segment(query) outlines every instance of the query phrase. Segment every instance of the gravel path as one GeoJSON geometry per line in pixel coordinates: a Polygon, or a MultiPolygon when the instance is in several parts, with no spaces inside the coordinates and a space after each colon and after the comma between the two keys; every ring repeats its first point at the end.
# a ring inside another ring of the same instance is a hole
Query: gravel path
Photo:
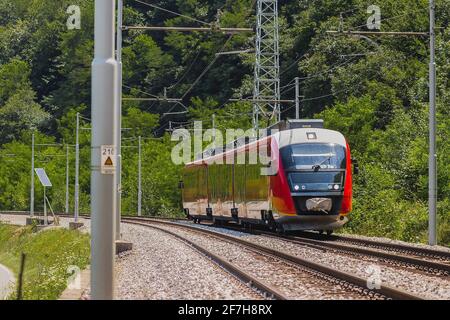
{"type": "Polygon", "coordinates": [[[117,270],[117,299],[185,299],[189,300],[212,299],[262,299],[259,295],[210,261],[189,246],[160,231],[156,231],[149,228],[124,224],[123,231],[125,239],[134,242],[133,252],[123,254],[119,257],[116,266],[117,270]]]}

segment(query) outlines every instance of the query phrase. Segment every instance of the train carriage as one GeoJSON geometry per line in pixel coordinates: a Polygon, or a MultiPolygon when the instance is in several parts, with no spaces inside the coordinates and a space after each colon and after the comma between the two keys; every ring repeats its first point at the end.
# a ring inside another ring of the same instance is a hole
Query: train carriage
{"type": "Polygon", "coordinates": [[[221,149],[202,159],[187,164],[183,172],[183,205],[186,215],[194,220],[232,221],[245,225],[254,224],[262,224],[281,231],[296,230],[316,230],[331,233],[345,224],[352,209],[352,161],[349,145],[341,133],[323,128],[323,121],[298,121],[288,121],[277,128],[280,130],[260,140],[236,146],[230,150],[221,149]],[[256,153],[258,161],[253,161],[256,153]]]}

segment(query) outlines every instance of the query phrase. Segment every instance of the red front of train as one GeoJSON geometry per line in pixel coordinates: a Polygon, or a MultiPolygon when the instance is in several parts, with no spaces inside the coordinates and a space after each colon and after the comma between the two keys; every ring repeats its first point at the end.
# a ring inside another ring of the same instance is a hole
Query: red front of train
{"type": "Polygon", "coordinates": [[[344,225],[352,208],[352,160],[349,146],[343,135],[338,132],[317,127],[288,128],[265,138],[225,152],[217,152],[208,158],[186,165],[183,176],[183,204],[186,214],[196,220],[233,221],[243,224],[262,224],[281,230],[316,230],[330,233],[344,225]],[[266,155],[266,161],[261,161],[265,156],[260,157],[258,163],[249,163],[250,154],[255,153],[266,155]],[[239,157],[247,159],[244,163],[239,161],[239,157]],[[232,158],[232,162],[224,160],[232,158]]]}
{"type": "Polygon", "coordinates": [[[272,160],[278,167],[277,174],[270,175],[271,202],[272,206],[271,211],[275,221],[286,230],[314,230],[331,232],[336,229],[342,227],[348,220],[347,216],[352,211],[352,161],[350,148],[344,137],[339,132],[319,128],[317,129],[300,129],[285,131],[273,136],[271,142],[272,160]]]}

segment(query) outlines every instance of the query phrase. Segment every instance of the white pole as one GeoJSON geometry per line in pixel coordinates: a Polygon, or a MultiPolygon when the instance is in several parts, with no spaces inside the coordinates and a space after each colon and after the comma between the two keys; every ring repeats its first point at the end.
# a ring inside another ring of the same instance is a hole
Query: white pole
{"type": "Polygon", "coordinates": [[[297,120],[300,119],[300,92],[299,83],[299,79],[297,76],[295,79],[295,98],[296,114],[296,118],[297,120]]]}
{"type": "Polygon", "coordinates": [[[212,116],[212,121],[213,137],[213,145],[214,149],[216,147],[215,142],[216,144],[216,122],[215,120],[216,116],[214,113],[212,116]]]}
{"type": "Polygon", "coordinates": [[[429,245],[437,245],[437,223],[436,218],[437,196],[437,162],[436,139],[436,73],[435,50],[435,5],[434,0],[430,0],[430,56],[429,77],[430,89],[429,128],[429,195],[429,245]]]}
{"type": "Polygon", "coordinates": [[[48,225],[47,212],[46,195],[46,188],[44,185],[44,201],[43,199],[44,203],[44,225],[46,226],[48,225]]]}
{"type": "Polygon", "coordinates": [[[66,190],[65,209],[65,213],[68,214],[69,212],[69,146],[67,143],[66,148],[66,190]]]}
{"type": "Polygon", "coordinates": [[[91,230],[92,237],[91,244],[91,299],[96,300],[109,300],[114,298],[114,276],[116,204],[117,189],[116,172],[112,174],[101,174],[101,145],[112,145],[117,146],[117,119],[118,114],[117,87],[117,78],[118,66],[114,56],[115,6],[115,0],[95,0],[95,53],[92,68],[92,120],[91,159],[91,213],[92,217],[91,230]]]}
{"type": "Polygon", "coordinates": [[[33,131],[32,136],[32,144],[31,163],[31,179],[30,184],[31,182],[30,191],[30,217],[34,217],[34,161],[35,141],[35,135],[33,131]]]}
{"type": "Polygon", "coordinates": [[[141,136],[139,136],[139,144],[138,151],[139,149],[138,166],[138,216],[142,216],[142,147],[141,136]]]}
{"type": "Polygon", "coordinates": [[[122,126],[121,122],[122,118],[122,35],[123,13],[123,0],[118,0],[117,25],[117,36],[116,43],[117,49],[116,54],[118,67],[117,86],[117,95],[118,113],[116,121],[117,121],[117,170],[117,183],[116,216],[116,240],[121,240],[121,194],[122,190],[121,181],[122,167],[121,144],[122,126]]]}
{"type": "Polygon", "coordinates": [[[74,203],[74,221],[78,223],[79,211],[79,156],[79,139],[80,115],[78,112],[76,115],[76,150],[75,171],[75,182],[74,203]]]}

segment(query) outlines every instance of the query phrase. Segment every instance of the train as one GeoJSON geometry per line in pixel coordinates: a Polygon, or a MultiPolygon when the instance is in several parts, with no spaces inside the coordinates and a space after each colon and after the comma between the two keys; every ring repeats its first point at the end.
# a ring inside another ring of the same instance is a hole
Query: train
{"type": "Polygon", "coordinates": [[[352,208],[352,178],[359,170],[358,162],[352,158],[349,145],[345,137],[340,132],[325,129],[323,120],[288,120],[271,127],[265,137],[257,139],[238,139],[233,144],[205,151],[194,161],[184,166],[179,186],[182,190],[183,209],[187,217],[197,223],[208,220],[216,224],[235,223],[247,228],[262,226],[278,232],[303,231],[307,230],[330,234],[347,224],[352,208]],[[259,161],[249,161],[256,153],[259,161]],[[259,159],[266,157],[265,162],[259,159]]]}

